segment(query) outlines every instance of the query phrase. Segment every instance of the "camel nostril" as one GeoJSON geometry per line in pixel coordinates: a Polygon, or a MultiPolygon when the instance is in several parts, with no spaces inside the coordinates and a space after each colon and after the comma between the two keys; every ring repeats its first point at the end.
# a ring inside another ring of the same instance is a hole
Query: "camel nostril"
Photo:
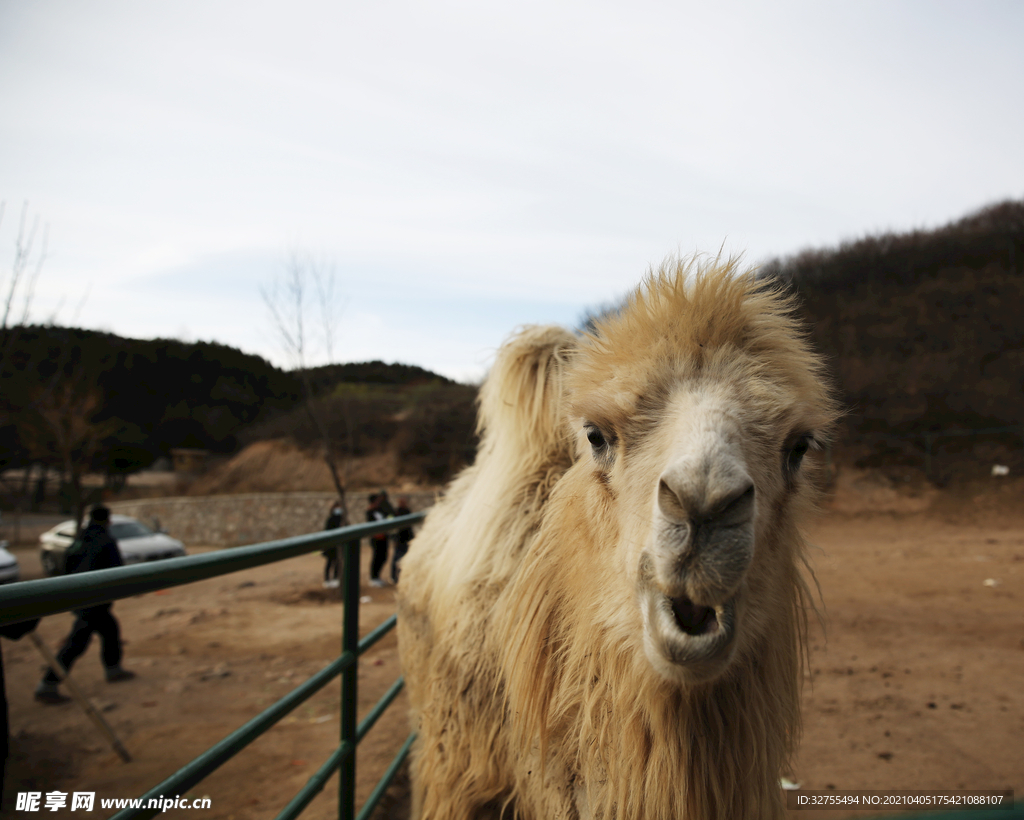
{"type": "Polygon", "coordinates": [[[689,512],[678,496],[664,479],[661,479],[658,492],[658,506],[662,513],[665,517],[680,524],[687,523],[690,518],[689,512]]]}
{"type": "Polygon", "coordinates": [[[740,489],[724,500],[712,514],[710,518],[714,520],[747,517],[752,515],[755,495],[755,489],[753,483],[749,483],[748,485],[740,489]]]}

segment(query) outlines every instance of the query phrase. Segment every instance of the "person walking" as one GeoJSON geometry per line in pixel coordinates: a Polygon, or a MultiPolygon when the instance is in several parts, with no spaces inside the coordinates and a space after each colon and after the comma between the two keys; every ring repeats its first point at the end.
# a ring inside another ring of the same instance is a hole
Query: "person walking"
{"type": "MultiPolygon", "coordinates": [[[[326,560],[324,571],[324,579],[323,584],[324,588],[337,588],[340,584],[338,568],[338,547],[331,547],[322,550],[322,554],[326,560]]],[[[335,529],[344,526],[346,517],[340,501],[336,501],[332,507],[324,526],[325,530],[335,529]]]]}
{"type": "MultiPolygon", "coordinates": [[[[69,671],[79,656],[85,652],[94,632],[99,633],[102,646],[101,656],[108,682],[118,682],[135,678],[135,673],[121,668],[122,648],[118,622],[111,613],[112,604],[110,602],[75,611],[76,619],[71,630],[56,657],[65,671],[69,671]]],[[[123,562],[116,542],[109,533],[110,509],[99,504],[91,510],[89,524],[68,550],[66,561],[66,574],[73,574],[122,566],[123,562]]],[[[59,677],[51,670],[47,671],[34,693],[35,700],[48,704],[62,703],[69,699],[58,690],[59,677]]]]}

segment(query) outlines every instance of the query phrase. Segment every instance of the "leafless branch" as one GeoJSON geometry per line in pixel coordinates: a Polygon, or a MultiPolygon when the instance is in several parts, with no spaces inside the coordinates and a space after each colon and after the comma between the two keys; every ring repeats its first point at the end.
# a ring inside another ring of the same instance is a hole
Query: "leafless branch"
{"type": "Polygon", "coordinates": [[[334,343],[339,315],[335,308],[335,269],[333,265],[321,263],[311,265],[310,269],[317,292],[318,305],[320,314],[322,336],[326,358],[329,363],[334,362],[334,343]]]}
{"type": "MultiPolygon", "coordinates": [[[[15,243],[14,257],[4,299],[3,315],[0,319],[0,328],[5,329],[12,325],[26,324],[29,316],[36,282],[46,257],[48,237],[48,225],[42,225],[39,253],[34,253],[37,237],[40,233],[40,220],[37,215],[29,223],[29,205],[26,201],[23,206],[15,243]],[[20,311],[16,319],[11,315],[20,311]]],[[[0,203],[0,226],[2,224],[6,203],[0,203]]]]}
{"type": "Polygon", "coordinates": [[[340,472],[331,437],[313,395],[309,372],[309,362],[314,353],[310,349],[308,311],[315,311],[320,325],[320,339],[328,364],[334,360],[334,342],[337,326],[337,312],[335,308],[335,272],[333,266],[293,249],[287,258],[282,276],[269,285],[261,286],[260,292],[283,351],[297,371],[302,384],[305,409],[321,440],[324,460],[329,469],[343,507],[347,511],[345,492],[347,460],[344,467],[344,472],[340,472]],[[315,305],[309,305],[308,280],[312,280],[315,291],[315,305]]]}

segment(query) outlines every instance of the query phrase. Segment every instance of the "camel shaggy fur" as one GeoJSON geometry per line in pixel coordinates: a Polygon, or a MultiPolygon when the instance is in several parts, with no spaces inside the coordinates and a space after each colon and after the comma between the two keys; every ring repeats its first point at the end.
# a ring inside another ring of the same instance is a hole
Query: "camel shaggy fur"
{"type": "Polygon", "coordinates": [[[728,261],[694,266],[671,260],[649,276],[620,309],[580,336],[552,327],[527,327],[503,346],[480,394],[478,455],[429,515],[405,560],[399,591],[399,640],[417,738],[413,754],[413,817],[434,820],[481,818],[652,818],[704,820],[784,817],[779,780],[799,732],[799,693],[809,595],[803,576],[804,546],[797,524],[814,502],[819,445],[830,435],[837,411],[821,366],[793,316],[791,298],[728,261]]]}

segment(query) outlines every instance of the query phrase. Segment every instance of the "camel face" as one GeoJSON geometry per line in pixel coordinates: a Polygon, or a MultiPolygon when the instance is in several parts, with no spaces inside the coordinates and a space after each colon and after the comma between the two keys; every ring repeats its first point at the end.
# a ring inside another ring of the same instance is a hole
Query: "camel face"
{"type": "Polygon", "coordinates": [[[659,328],[645,336],[628,312],[599,327],[597,333],[584,341],[570,371],[570,402],[578,435],[576,451],[582,468],[572,479],[603,522],[597,528],[617,541],[620,577],[630,581],[632,606],[619,609],[621,628],[632,618],[637,650],[663,680],[684,685],[705,683],[721,677],[784,617],[779,598],[770,591],[789,584],[798,560],[794,551],[779,548],[778,524],[808,500],[812,488],[801,472],[801,460],[818,430],[828,429],[830,407],[822,388],[812,383],[804,360],[789,361],[759,339],[754,308],[727,333],[719,331],[713,312],[700,335],[693,334],[701,305],[681,299],[668,309],[652,297],[653,306],[640,305],[656,315],[647,325],[659,328]],[[616,354],[627,338],[632,357],[620,362],[616,354]]]}
{"type": "Polygon", "coordinates": [[[631,424],[644,414],[634,408],[614,421],[606,415],[599,424],[578,418],[582,434],[581,447],[588,447],[592,492],[617,501],[603,529],[617,532],[621,576],[633,585],[638,648],[661,678],[690,685],[711,680],[722,674],[762,625],[748,613],[763,611],[758,585],[748,583],[755,566],[767,565],[758,575],[771,574],[771,555],[758,555],[759,534],[767,526],[761,511],[773,509],[784,483],[770,474],[782,471],[775,447],[759,447],[748,433],[744,403],[750,399],[705,381],[698,389],[686,380],[652,409],[660,421],[653,428],[631,424]]]}

